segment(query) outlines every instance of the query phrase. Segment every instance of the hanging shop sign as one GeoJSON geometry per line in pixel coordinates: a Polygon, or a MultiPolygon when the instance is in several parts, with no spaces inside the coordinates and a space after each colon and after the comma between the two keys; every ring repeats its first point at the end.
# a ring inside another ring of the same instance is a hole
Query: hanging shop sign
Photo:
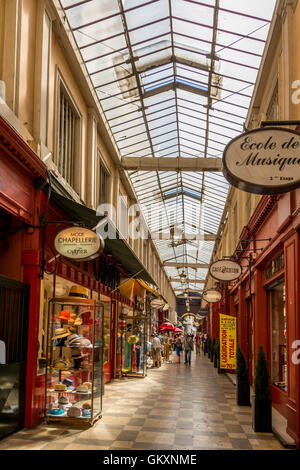
{"type": "Polygon", "coordinates": [[[220,369],[235,370],[236,368],[236,318],[231,316],[227,315],[220,314],[220,369]]]}
{"type": "Polygon", "coordinates": [[[215,303],[220,301],[222,297],[222,293],[214,289],[209,289],[203,293],[203,300],[204,300],[209,303],[215,303]]]}
{"type": "Polygon", "coordinates": [[[219,260],[211,264],[209,271],[211,276],[215,279],[221,281],[229,282],[235,280],[239,278],[242,272],[241,266],[237,263],[233,261],[227,260],[219,260]]]}
{"type": "Polygon", "coordinates": [[[256,194],[278,194],[285,193],[300,187],[300,134],[295,131],[278,127],[265,127],[267,128],[256,129],[245,133],[232,140],[226,147],[223,156],[223,173],[225,177],[231,184],[239,189],[256,194]]]}
{"type": "Polygon", "coordinates": [[[62,230],[55,236],[54,244],[55,248],[59,254],[67,258],[77,261],[87,261],[98,257],[104,248],[104,241],[98,234],[88,229],[76,226],[62,230]]]}

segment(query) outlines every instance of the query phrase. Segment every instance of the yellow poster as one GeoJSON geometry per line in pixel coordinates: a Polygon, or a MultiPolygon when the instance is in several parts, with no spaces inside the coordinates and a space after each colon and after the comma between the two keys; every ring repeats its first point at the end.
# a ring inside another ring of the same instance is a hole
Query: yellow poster
{"type": "Polygon", "coordinates": [[[220,314],[220,369],[235,370],[236,368],[236,318],[231,316],[227,315],[220,314]]]}

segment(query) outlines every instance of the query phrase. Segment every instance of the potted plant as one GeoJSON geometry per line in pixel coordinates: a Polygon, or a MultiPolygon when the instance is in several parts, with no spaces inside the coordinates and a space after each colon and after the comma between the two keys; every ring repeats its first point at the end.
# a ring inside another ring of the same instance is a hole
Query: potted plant
{"type": "Polygon", "coordinates": [[[207,338],[205,339],[204,340],[203,348],[204,356],[208,353],[208,351],[207,338]]]}
{"type": "Polygon", "coordinates": [[[253,405],[253,428],[255,432],[272,432],[272,403],[270,397],[269,375],[267,362],[262,345],[260,345],[257,357],[255,372],[253,405]]]}
{"type": "Polygon", "coordinates": [[[211,350],[211,341],[210,337],[208,337],[207,342],[207,347],[208,357],[210,360],[211,350]]]}
{"type": "Polygon", "coordinates": [[[220,343],[218,340],[217,345],[217,363],[218,373],[221,374],[225,373],[225,370],[223,369],[221,369],[220,364],[221,363],[220,356],[220,343]]]}
{"type": "Polygon", "coordinates": [[[210,361],[212,362],[214,361],[215,347],[215,338],[213,338],[211,345],[211,350],[210,361]]]}
{"type": "Polygon", "coordinates": [[[218,366],[219,347],[219,340],[216,340],[214,350],[214,368],[217,368],[218,366]]]}
{"type": "Polygon", "coordinates": [[[243,353],[237,344],[237,351],[236,355],[237,363],[237,406],[251,406],[250,399],[250,386],[248,369],[246,363],[243,353]]]}

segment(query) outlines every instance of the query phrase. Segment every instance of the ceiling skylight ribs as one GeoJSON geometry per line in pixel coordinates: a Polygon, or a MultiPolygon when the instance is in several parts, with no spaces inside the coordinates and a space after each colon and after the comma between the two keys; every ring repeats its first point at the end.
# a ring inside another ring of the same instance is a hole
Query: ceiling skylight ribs
{"type": "MultiPolygon", "coordinates": [[[[274,6],[276,0],[246,0],[242,2],[227,0],[150,0],[143,2],[131,0],[61,0],[74,35],[120,154],[128,159],[135,157],[149,160],[160,157],[164,160],[174,157],[193,158],[199,160],[220,158],[228,142],[242,131],[260,64],[274,6]]],[[[226,201],[229,186],[220,172],[164,172],[160,170],[140,171],[136,168],[130,177],[150,229],[162,234],[162,226],[168,232],[177,223],[182,233],[217,233],[226,201]]],[[[215,243],[203,240],[183,241],[176,247],[170,245],[170,240],[156,239],[155,243],[163,260],[178,263],[209,263],[215,243]]],[[[200,272],[186,269],[187,279],[205,280],[207,269],[200,272]]],[[[178,278],[178,269],[173,267],[172,278],[178,278]]]]}

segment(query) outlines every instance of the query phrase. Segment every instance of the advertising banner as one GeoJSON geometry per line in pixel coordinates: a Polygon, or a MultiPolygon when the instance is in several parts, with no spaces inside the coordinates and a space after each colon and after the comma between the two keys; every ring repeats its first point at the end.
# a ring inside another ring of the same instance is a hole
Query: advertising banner
{"type": "Polygon", "coordinates": [[[235,370],[236,368],[236,318],[231,316],[227,315],[220,314],[220,369],[235,370]]]}

